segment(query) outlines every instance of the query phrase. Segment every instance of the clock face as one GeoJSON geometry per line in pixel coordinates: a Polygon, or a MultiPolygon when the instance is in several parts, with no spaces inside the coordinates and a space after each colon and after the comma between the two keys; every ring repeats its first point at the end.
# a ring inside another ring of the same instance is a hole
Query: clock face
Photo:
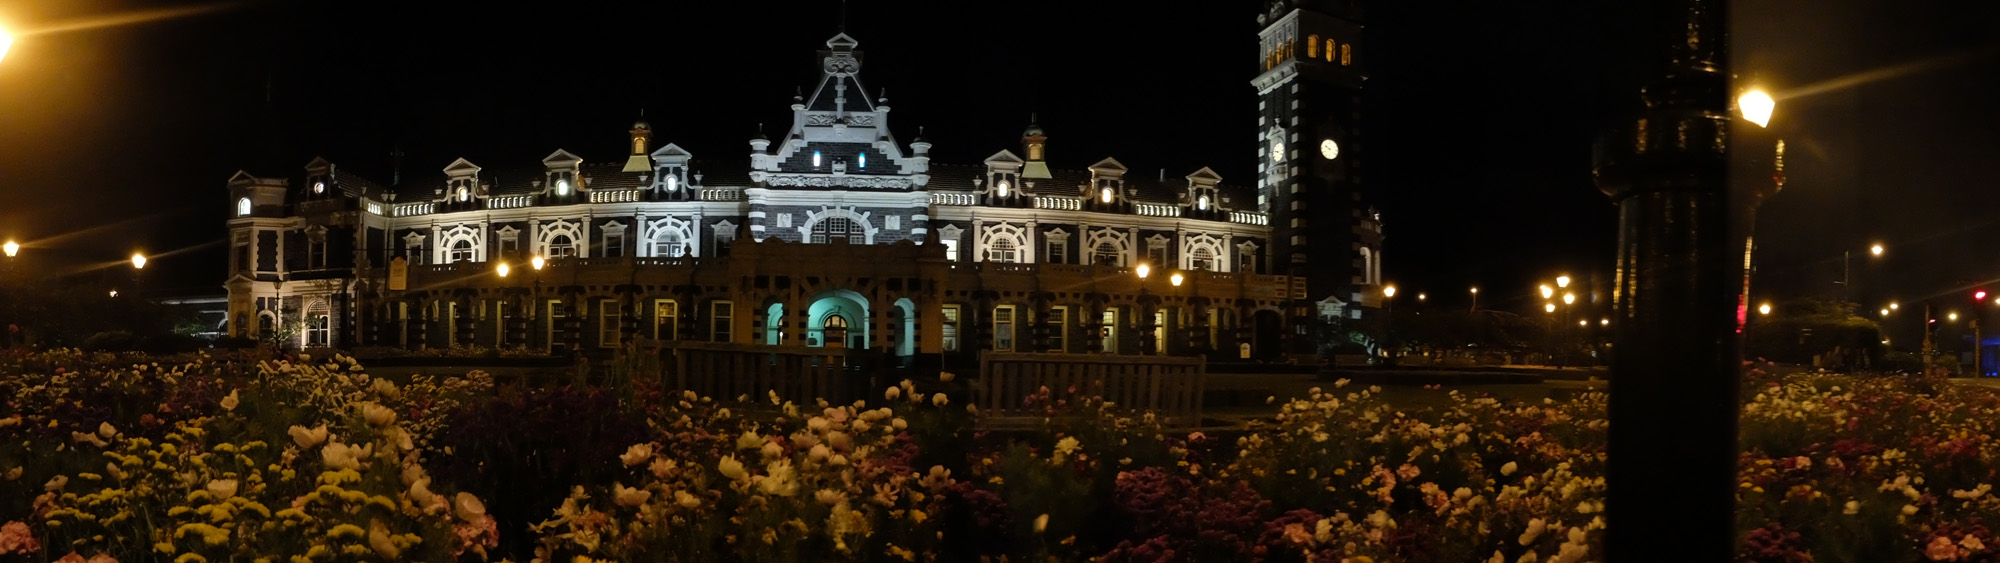
{"type": "Polygon", "coordinates": [[[1320,151],[1323,157],[1329,160],[1335,159],[1339,153],[1339,146],[1333,139],[1324,139],[1320,145],[1320,151]]]}
{"type": "Polygon", "coordinates": [[[1283,141],[1273,141],[1270,154],[1272,162],[1282,162],[1284,158],[1284,145],[1283,141]]]}

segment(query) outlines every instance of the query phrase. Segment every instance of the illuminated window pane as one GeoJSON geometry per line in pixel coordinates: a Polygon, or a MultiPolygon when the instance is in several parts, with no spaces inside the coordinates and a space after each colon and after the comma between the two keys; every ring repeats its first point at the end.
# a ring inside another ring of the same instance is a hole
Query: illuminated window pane
{"type": "Polygon", "coordinates": [[[1340,46],[1341,48],[1341,57],[1340,64],[1343,66],[1348,66],[1351,64],[1352,44],[1344,44],[1340,46]]]}
{"type": "Polygon", "coordinates": [[[1307,58],[1318,58],[1318,47],[1319,41],[1317,35],[1310,35],[1306,44],[1308,48],[1308,54],[1307,58]]]}

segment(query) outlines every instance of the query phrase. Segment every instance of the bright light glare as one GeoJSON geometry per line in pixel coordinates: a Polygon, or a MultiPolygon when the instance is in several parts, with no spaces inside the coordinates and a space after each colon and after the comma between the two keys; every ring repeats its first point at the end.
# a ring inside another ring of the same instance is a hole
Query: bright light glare
{"type": "Polygon", "coordinates": [[[1546,299],[1553,297],[1553,288],[1546,285],[1543,285],[1539,287],[1542,297],[1546,299]]]}
{"type": "Polygon", "coordinates": [[[4,244],[4,250],[4,254],[8,257],[13,257],[17,255],[20,247],[18,243],[10,240],[4,244]]]}
{"type": "Polygon", "coordinates": [[[1178,287],[1182,285],[1184,278],[1181,273],[1175,273],[1170,276],[1170,281],[1173,286],[1178,287]]]}
{"type": "Polygon", "coordinates": [[[1384,288],[1383,291],[1385,297],[1389,297],[1393,298],[1397,290],[1393,285],[1384,288]]]}
{"type": "Polygon", "coordinates": [[[1557,307],[1553,303],[1545,304],[1545,311],[1549,313],[1553,313],[1557,307]]]}
{"type": "Polygon", "coordinates": [[[1952,312],[1947,315],[1948,320],[1956,321],[1958,317],[1958,313],[1952,312]]]}
{"type": "Polygon", "coordinates": [[[501,277],[507,277],[509,274],[511,269],[509,265],[505,263],[502,263],[497,266],[497,274],[501,277]]]}
{"type": "Polygon", "coordinates": [[[1148,277],[1151,271],[1150,265],[1141,264],[1136,267],[1136,274],[1139,278],[1144,279],[1148,277]]]}
{"type": "Polygon", "coordinates": [[[1881,256],[1884,252],[1884,246],[1878,243],[1871,246],[1870,251],[1872,255],[1877,256],[1881,256]]]}
{"type": "Polygon", "coordinates": [[[1885,308],[1880,310],[1881,317],[1882,316],[1888,316],[1890,313],[1890,309],[1885,308]]]}
{"type": "Polygon", "coordinates": [[[136,252],[131,258],[131,262],[136,269],[143,269],[149,260],[143,255],[136,252]]]}
{"type": "Polygon", "coordinates": [[[1570,282],[1570,278],[1565,275],[1556,277],[1557,285],[1560,288],[1567,288],[1570,282]]]}
{"type": "Polygon", "coordinates": [[[4,32],[0,32],[0,59],[4,59],[7,52],[10,48],[13,41],[12,36],[4,32]]]}
{"type": "Polygon", "coordinates": [[[1899,310],[1899,304],[1893,302],[1888,305],[1888,309],[1893,310],[1899,310]]]}
{"type": "Polygon", "coordinates": [[[543,269],[547,261],[541,256],[534,256],[531,261],[532,268],[538,271],[543,269]]]}
{"type": "Polygon", "coordinates": [[[1771,313],[1772,308],[1770,304],[1767,303],[1760,305],[1758,309],[1760,314],[1767,315],[1771,313]]]}
{"type": "Polygon", "coordinates": [[[1565,305],[1573,304],[1575,301],[1575,295],[1570,293],[1565,293],[1562,299],[1565,305]]]}
{"type": "Polygon", "coordinates": [[[1742,95],[1738,100],[1739,109],[1745,119],[1762,127],[1766,127],[1773,113],[1775,106],[1775,101],[1766,93],[1760,90],[1753,90],[1742,95]]]}

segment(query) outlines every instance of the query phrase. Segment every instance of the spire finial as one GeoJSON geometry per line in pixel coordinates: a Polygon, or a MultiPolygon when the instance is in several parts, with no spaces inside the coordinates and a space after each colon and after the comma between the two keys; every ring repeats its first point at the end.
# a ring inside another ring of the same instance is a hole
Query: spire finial
{"type": "Polygon", "coordinates": [[[847,0],[842,0],[840,17],[838,24],[838,32],[844,34],[846,30],[846,26],[848,7],[847,0]]]}

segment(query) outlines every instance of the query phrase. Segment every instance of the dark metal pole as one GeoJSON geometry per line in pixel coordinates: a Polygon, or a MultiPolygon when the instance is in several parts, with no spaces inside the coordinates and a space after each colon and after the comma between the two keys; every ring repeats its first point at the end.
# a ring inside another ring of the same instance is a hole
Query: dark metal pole
{"type": "Polygon", "coordinates": [[[1661,77],[1641,90],[1644,109],[1608,129],[1597,147],[1595,180],[1619,208],[1620,227],[1616,285],[1616,351],[1611,378],[1608,474],[1608,561],[1727,561],[1732,559],[1740,346],[1740,321],[1751,195],[1729,188],[1729,135],[1731,131],[1724,0],[1671,0],[1672,63],[1661,77]]]}

